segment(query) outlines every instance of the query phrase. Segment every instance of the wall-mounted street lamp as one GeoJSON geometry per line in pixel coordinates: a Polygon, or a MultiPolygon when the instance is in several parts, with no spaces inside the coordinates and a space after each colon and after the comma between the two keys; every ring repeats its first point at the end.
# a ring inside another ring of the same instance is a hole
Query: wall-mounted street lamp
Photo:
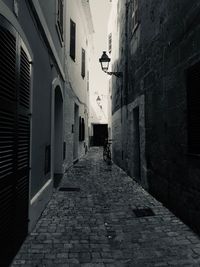
{"type": "Polygon", "coordinates": [[[102,99],[98,96],[96,100],[97,103],[100,108],[102,109],[101,100],[102,99]]]}
{"type": "Polygon", "coordinates": [[[119,78],[120,77],[122,77],[122,72],[108,72],[109,65],[110,59],[106,53],[106,51],[103,51],[103,53],[100,59],[99,60],[99,61],[101,65],[102,70],[109,75],[114,75],[119,78]]]}

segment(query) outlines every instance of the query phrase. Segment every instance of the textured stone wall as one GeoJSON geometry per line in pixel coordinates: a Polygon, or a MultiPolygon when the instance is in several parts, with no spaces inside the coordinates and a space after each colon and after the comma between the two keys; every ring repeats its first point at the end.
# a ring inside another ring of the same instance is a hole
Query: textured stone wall
{"type": "Polygon", "coordinates": [[[122,93],[119,88],[119,80],[113,83],[113,125],[120,134],[115,134],[117,141],[123,145],[113,148],[114,158],[118,164],[133,176],[133,151],[130,144],[134,142],[133,137],[133,131],[127,110],[139,96],[144,95],[145,106],[144,111],[144,127],[140,117],[140,161],[145,156],[145,165],[141,162],[141,169],[145,170],[146,176],[141,172],[141,182],[149,191],[188,223],[198,228],[200,221],[200,210],[198,205],[200,198],[200,158],[188,155],[187,134],[187,97],[186,70],[200,59],[200,3],[196,0],[191,1],[185,0],[181,1],[141,0],[139,4],[139,24],[135,32],[131,34],[130,21],[130,3],[127,10],[125,4],[119,4],[120,8],[118,15],[119,27],[118,25],[120,49],[119,57],[113,63],[114,69],[117,64],[124,72],[122,84],[122,93]],[[145,132],[144,141],[141,137],[143,130],[145,132]],[[120,95],[122,94],[122,100],[119,105],[120,95]],[[124,157],[120,157],[122,150],[124,157]],[[122,119],[118,114],[122,113],[122,119]]]}

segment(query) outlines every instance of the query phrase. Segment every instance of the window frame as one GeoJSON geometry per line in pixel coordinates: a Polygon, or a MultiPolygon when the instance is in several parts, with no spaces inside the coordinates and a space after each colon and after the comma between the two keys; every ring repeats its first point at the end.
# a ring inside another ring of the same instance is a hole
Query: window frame
{"type": "Polygon", "coordinates": [[[64,38],[64,0],[57,0],[56,3],[56,27],[60,41],[62,46],[63,46],[64,38]]]}

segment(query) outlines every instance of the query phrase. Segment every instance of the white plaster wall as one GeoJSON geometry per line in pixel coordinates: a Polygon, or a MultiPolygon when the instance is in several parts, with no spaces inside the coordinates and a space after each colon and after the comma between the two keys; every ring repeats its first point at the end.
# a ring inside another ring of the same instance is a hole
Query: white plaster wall
{"type": "Polygon", "coordinates": [[[68,0],[66,4],[66,28],[65,39],[66,67],[67,79],[74,92],[78,98],[82,103],[88,104],[87,81],[87,71],[89,68],[89,61],[91,50],[90,46],[91,42],[91,37],[89,32],[88,25],[86,19],[87,19],[84,13],[83,7],[81,1],[77,0],[68,0]],[[70,56],[70,18],[76,23],[76,57],[75,62],[70,56]],[[83,80],[81,74],[81,67],[82,47],[86,52],[86,75],[83,80]]]}
{"type": "Polygon", "coordinates": [[[89,3],[85,0],[66,0],[66,20],[65,43],[65,71],[66,75],[64,113],[64,140],[66,143],[66,158],[64,162],[64,168],[66,169],[73,164],[74,157],[73,152],[74,144],[74,140],[76,140],[78,149],[78,158],[84,155],[86,151],[86,146],[88,147],[89,140],[88,135],[88,122],[87,122],[89,115],[89,92],[88,88],[87,83],[91,81],[92,77],[91,75],[87,76],[90,71],[91,62],[93,47],[92,37],[93,33],[93,25],[91,16],[89,3]],[[73,137],[78,134],[79,132],[78,128],[76,133],[71,131],[73,126],[75,130],[74,123],[74,104],[78,105],[79,114],[78,115],[85,119],[85,140],[81,142],[73,137]],[[70,19],[76,23],[76,56],[75,61],[70,57],[70,19]],[[82,53],[82,48],[85,49],[86,53],[85,78],[84,79],[81,75],[82,53]]]}

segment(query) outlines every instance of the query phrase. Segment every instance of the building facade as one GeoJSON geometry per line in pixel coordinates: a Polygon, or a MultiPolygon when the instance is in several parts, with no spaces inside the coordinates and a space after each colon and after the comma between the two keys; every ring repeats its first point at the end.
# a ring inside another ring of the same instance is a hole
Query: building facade
{"type": "Polygon", "coordinates": [[[56,176],[62,175],[67,168],[73,164],[74,159],[78,160],[87,151],[88,141],[88,97],[89,79],[90,37],[93,31],[89,5],[88,1],[52,0],[47,1],[41,0],[20,1],[16,0],[0,0],[0,143],[0,207],[1,213],[0,226],[1,264],[8,265],[20,246],[29,231],[33,228],[51,196],[56,176]],[[78,20],[77,29],[71,22],[77,22],[76,8],[79,8],[83,25],[78,20]],[[73,58],[75,52],[77,56],[73,58]],[[74,64],[70,62],[70,57],[74,64]],[[74,85],[71,80],[75,80],[74,85]]]}
{"type": "Polygon", "coordinates": [[[120,78],[113,76],[112,81],[112,130],[114,142],[113,147],[114,161],[139,182],[144,188],[161,201],[182,219],[196,230],[200,231],[200,210],[198,205],[200,198],[200,157],[200,101],[200,92],[198,88],[200,67],[199,38],[199,16],[200,6],[198,1],[152,1],[135,0],[119,1],[112,1],[112,12],[108,35],[112,33],[112,41],[113,45],[111,54],[112,64],[112,71],[122,71],[124,75],[120,78]]]}
{"type": "Polygon", "coordinates": [[[65,109],[65,125],[64,138],[66,145],[66,156],[64,162],[64,169],[68,168],[72,163],[76,161],[87,152],[89,144],[89,132],[88,128],[89,108],[89,94],[91,75],[90,76],[91,63],[91,59],[93,51],[93,38],[92,38],[94,30],[92,20],[89,2],[84,0],[80,1],[68,0],[66,6],[67,22],[66,20],[65,51],[66,87],[65,96],[66,94],[65,109]]]}

